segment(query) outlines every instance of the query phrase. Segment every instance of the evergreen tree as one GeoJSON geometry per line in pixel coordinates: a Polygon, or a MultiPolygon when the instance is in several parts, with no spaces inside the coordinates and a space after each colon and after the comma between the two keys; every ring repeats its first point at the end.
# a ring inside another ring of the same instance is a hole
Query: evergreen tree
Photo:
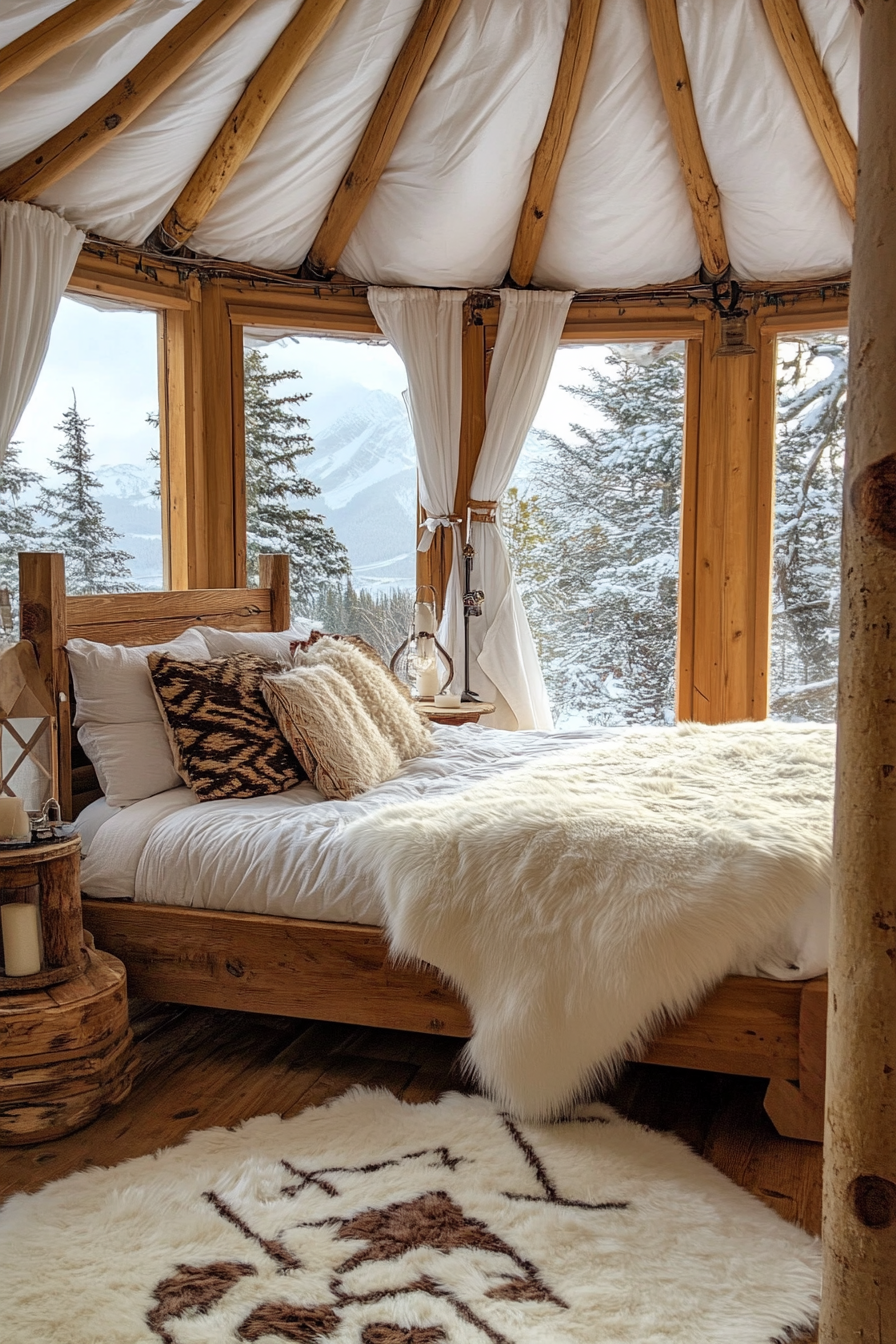
{"type": "Polygon", "coordinates": [[[779,365],[772,641],[771,713],[831,722],[835,716],[840,569],[839,565],[847,388],[847,336],[843,334],[816,334],[782,339],[779,365]]]}
{"type": "Polygon", "coordinates": [[[550,450],[536,475],[539,528],[544,536],[532,544],[533,557],[552,578],[522,587],[528,613],[547,653],[544,670],[555,713],[572,713],[594,723],[661,723],[673,720],[684,381],[684,354],[678,346],[655,352],[645,362],[622,346],[608,354],[606,371],[586,369],[587,383],[566,389],[600,412],[605,425],[597,430],[571,424],[572,439],[542,433],[542,443],[550,450]]]}
{"type": "Polygon", "coordinates": [[[136,585],[130,582],[129,553],[111,546],[121,535],[106,524],[104,512],[95,495],[100,488],[100,482],[90,469],[92,454],[88,446],[86,431],[91,425],[78,411],[74,391],[73,402],[56,428],[63,434],[63,442],[51,464],[62,478],[60,487],[42,487],[37,508],[47,521],[47,531],[54,547],[65,554],[67,591],[72,594],[136,591],[136,585]]]}
{"type": "Polygon", "coordinates": [[[332,583],[321,588],[311,609],[311,618],[320,629],[328,632],[358,634],[374,647],[386,663],[407,636],[413,615],[414,591],[399,589],[376,593],[363,589],[356,589],[349,578],[344,584],[332,583]]]}
{"type": "Polygon", "coordinates": [[[244,357],[247,532],[247,566],[251,582],[257,582],[259,554],[266,553],[289,554],[293,605],[296,612],[309,610],[323,584],[350,575],[349,553],[320,515],[299,506],[296,501],[320,495],[319,487],[298,474],[299,459],[313,453],[313,443],[306,431],[307,422],[298,409],[309,395],[296,392],[275,396],[278,387],[302,376],[295,370],[275,372],[268,369],[265,355],[256,350],[247,350],[244,357]]]}
{"type": "MultiPolygon", "coordinates": [[[[35,505],[25,503],[23,497],[29,489],[38,485],[42,479],[39,473],[29,470],[20,463],[20,445],[13,441],[8,448],[6,458],[0,466],[0,588],[7,588],[10,594],[14,623],[18,622],[18,552],[39,550],[44,546],[46,539],[38,522],[35,505]]],[[[14,627],[13,639],[19,638],[14,627]]]]}

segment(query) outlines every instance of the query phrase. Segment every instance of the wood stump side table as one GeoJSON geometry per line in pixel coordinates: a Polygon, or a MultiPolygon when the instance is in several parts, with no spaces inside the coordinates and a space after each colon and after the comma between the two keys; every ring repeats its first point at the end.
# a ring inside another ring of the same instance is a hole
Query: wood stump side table
{"type": "Polygon", "coordinates": [[[132,1034],[129,1028],[125,970],[120,960],[94,948],[92,937],[82,932],[79,879],[79,837],[55,843],[0,850],[0,903],[39,901],[43,942],[43,967],[33,975],[9,976],[0,972],[0,1146],[36,1143],[54,1140],[92,1121],[105,1107],[123,1099],[130,1090],[134,1068],[132,1034]]]}

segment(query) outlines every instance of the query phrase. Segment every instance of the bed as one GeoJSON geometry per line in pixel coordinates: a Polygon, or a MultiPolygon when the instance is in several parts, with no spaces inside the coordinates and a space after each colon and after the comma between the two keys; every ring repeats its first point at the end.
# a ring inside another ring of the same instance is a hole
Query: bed
{"type": "MultiPolygon", "coordinates": [[[[73,694],[64,645],[73,638],[133,646],[168,641],[194,625],[248,632],[285,630],[289,624],[289,578],[287,557],[262,556],[259,588],[70,597],[66,595],[63,556],[26,553],[21,558],[21,634],[34,643],[42,672],[56,704],[60,799],[66,817],[84,816],[85,831],[93,831],[84,864],[85,884],[102,895],[84,897],[84,917],[99,946],[119,956],[127,967],[131,992],[159,1000],[467,1037],[471,1024],[464,1005],[433,969],[392,964],[381,928],[371,920],[376,911],[357,888],[344,903],[318,900],[317,917],[229,908],[196,907],[167,900],[163,880],[147,855],[140,889],[130,877],[154,840],[193,826],[196,815],[205,812],[204,825],[213,827],[213,803],[193,808],[186,789],[124,818],[105,808],[95,773],[72,733],[73,694]],[[120,896],[113,889],[116,866],[123,877],[120,896]]],[[[796,1138],[821,1140],[827,984],[825,975],[799,980],[753,974],[729,976],[688,1020],[668,1026],[643,1056],[648,1062],[768,1078],[766,1109],[780,1133],[796,1138]]],[[[460,770],[507,768],[528,746],[488,729],[440,729],[440,759],[457,758],[460,770]]],[[[279,810],[308,813],[308,787],[258,802],[255,824],[265,827],[279,810]]],[[[222,892],[221,904],[233,906],[233,892],[222,892]]],[[[418,786],[432,788],[424,767],[418,786]]]]}

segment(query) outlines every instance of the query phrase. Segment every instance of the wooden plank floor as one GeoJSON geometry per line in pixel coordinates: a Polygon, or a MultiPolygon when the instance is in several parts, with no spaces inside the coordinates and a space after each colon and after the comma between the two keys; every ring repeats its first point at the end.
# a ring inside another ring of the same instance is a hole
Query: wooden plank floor
{"type": "MultiPolygon", "coordinates": [[[[461,1043],[453,1039],[131,1000],[131,1016],[139,1053],[139,1069],[131,1096],[85,1129],[64,1139],[32,1147],[0,1149],[0,1199],[16,1191],[33,1191],[46,1182],[91,1165],[108,1166],[180,1141],[190,1130],[236,1123],[257,1114],[277,1112],[288,1116],[334,1097],[353,1084],[384,1087],[410,1102],[431,1101],[448,1088],[464,1090],[455,1063],[461,1043]]],[[[762,1109],[763,1081],[646,1065],[630,1065],[607,1100],[623,1114],[652,1128],[674,1131],[707,1159],[782,1215],[817,1234],[820,1226],[821,1146],[778,1138],[762,1109]]]]}

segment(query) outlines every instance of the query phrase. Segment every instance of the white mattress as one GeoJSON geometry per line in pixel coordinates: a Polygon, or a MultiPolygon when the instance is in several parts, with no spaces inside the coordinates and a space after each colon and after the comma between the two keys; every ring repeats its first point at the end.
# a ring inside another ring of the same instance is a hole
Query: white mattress
{"type": "MultiPolygon", "coordinates": [[[[93,834],[81,869],[83,892],[97,898],[131,898],[146,902],[334,921],[380,924],[383,916],[371,880],[342,837],[347,823],[382,806],[455,791],[544,755],[617,734],[616,729],[508,733],[476,725],[434,728],[436,748],[433,754],[408,763],[396,778],[350,802],[326,801],[307,782],[287,792],[255,799],[199,803],[190,790],[180,787],[114,812],[101,801],[88,807],[79,819],[93,834]],[[95,830],[100,808],[106,812],[95,830]]],[[[826,970],[830,891],[819,888],[758,960],[731,970],[789,980],[807,978],[826,970]]]]}

